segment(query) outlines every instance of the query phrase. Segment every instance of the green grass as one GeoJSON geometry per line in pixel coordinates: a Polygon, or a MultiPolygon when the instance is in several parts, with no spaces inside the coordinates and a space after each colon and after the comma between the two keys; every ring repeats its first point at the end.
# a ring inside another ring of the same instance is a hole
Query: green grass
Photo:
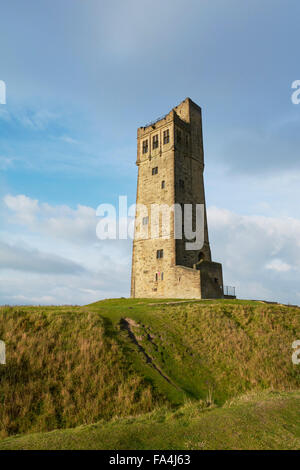
{"type": "MultiPolygon", "coordinates": [[[[140,326],[133,329],[141,344],[165,373],[183,391],[184,395],[166,382],[145,363],[132,345],[128,346],[128,352],[136,370],[155,382],[172,403],[182,403],[185,394],[190,398],[205,399],[210,392],[219,405],[231,397],[252,389],[271,388],[281,390],[297,389],[300,384],[299,370],[291,363],[291,345],[300,332],[300,309],[247,301],[205,301],[171,304],[160,301],[118,299],[100,302],[89,306],[92,310],[97,311],[111,322],[111,327],[117,329],[120,319],[126,317],[132,318],[140,326]],[[154,339],[150,342],[149,335],[154,339]]],[[[120,332],[119,337],[126,341],[124,333],[120,332]]]]}
{"type": "Polygon", "coordinates": [[[60,449],[116,449],[120,450],[133,449],[137,450],[152,449],[177,449],[188,450],[197,449],[201,450],[216,449],[300,449],[300,423],[299,419],[300,397],[300,392],[280,393],[265,393],[246,395],[235,401],[220,408],[203,408],[201,403],[187,403],[176,411],[172,412],[164,408],[143,416],[120,419],[64,430],[38,434],[32,434],[10,438],[0,441],[0,450],[16,449],[21,450],[60,449]]]}
{"type": "Polygon", "coordinates": [[[98,314],[82,308],[70,307],[53,308],[37,307],[25,308],[0,308],[0,338],[6,342],[6,352],[7,362],[6,366],[0,366],[0,436],[69,427],[93,422],[103,418],[108,419],[116,415],[121,416],[149,411],[155,406],[166,401],[159,392],[155,392],[150,384],[134,370],[120,346],[116,335],[107,330],[105,320],[98,314]]]}
{"type": "MultiPolygon", "coordinates": [[[[246,435],[247,424],[240,440],[232,438],[230,442],[240,448],[248,443],[259,448],[260,441],[266,445],[288,446],[281,429],[293,422],[294,408],[299,402],[300,368],[291,362],[292,342],[300,336],[300,308],[237,300],[185,301],[138,299],[115,299],[98,302],[84,307],[0,307],[0,338],[7,343],[7,366],[0,366],[0,437],[62,429],[45,435],[45,445],[72,446],[91,448],[173,448],[184,445],[198,448],[197,440],[178,441],[181,427],[194,425],[202,437],[199,442],[206,442],[202,429],[213,429],[214,422],[221,426],[222,417],[232,424],[232,433],[243,415],[253,428],[253,434],[259,428],[261,432],[257,442],[246,435]],[[226,402],[253,391],[256,401],[265,390],[278,391],[282,395],[269,395],[264,398],[270,403],[262,420],[252,421],[250,417],[254,405],[249,402],[236,403],[229,409],[226,402]],[[282,416],[278,430],[274,431],[274,443],[271,434],[271,416],[282,416]],[[185,415],[204,406],[206,410],[190,422],[185,415]],[[121,429],[115,441],[104,435],[112,429],[121,429]],[[169,441],[164,435],[169,425],[173,440],[169,441]],[[142,425],[146,437],[140,442],[139,431],[142,425]],[[157,427],[158,436],[151,436],[151,425],[157,427]],[[89,439],[84,433],[94,433],[99,437],[89,439]],[[75,427],[100,422],[90,427],[75,427]],[[59,444],[60,435],[63,442],[59,444]]],[[[35,433],[25,437],[2,441],[2,445],[15,445],[19,442],[33,443],[35,433]]],[[[227,442],[214,441],[212,434],[205,448],[224,447],[227,442]]],[[[41,446],[44,438],[39,434],[36,446],[41,446]]]]}

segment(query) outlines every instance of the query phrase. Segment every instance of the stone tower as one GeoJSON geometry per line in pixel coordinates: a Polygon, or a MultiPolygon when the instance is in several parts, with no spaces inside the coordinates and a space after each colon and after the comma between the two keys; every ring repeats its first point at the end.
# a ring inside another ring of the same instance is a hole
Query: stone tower
{"type": "Polygon", "coordinates": [[[142,204],[149,209],[154,204],[163,204],[168,206],[190,204],[195,208],[197,204],[202,204],[204,208],[203,224],[204,234],[204,243],[201,249],[186,250],[186,239],[175,239],[174,231],[174,212],[170,212],[171,222],[171,237],[164,237],[160,228],[156,237],[149,236],[142,238],[137,236],[137,229],[151,224],[151,215],[143,217],[136,212],[136,231],[133,245],[131,291],[131,297],[144,298],[180,298],[184,299],[223,298],[222,264],[212,262],[209,241],[207,224],[203,175],[204,165],[201,108],[187,97],[183,102],[171,110],[167,115],[148,125],[137,130],[137,164],[138,168],[137,205],[142,204]]]}

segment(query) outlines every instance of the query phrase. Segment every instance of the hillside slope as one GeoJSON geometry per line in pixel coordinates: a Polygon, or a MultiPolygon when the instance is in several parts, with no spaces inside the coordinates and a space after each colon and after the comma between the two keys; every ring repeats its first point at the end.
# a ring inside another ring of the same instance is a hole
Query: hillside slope
{"type": "Polygon", "coordinates": [[[136,416],[164,407],[176,409],[188,400],[209,407],[213,403],[220,407],[228,400],[251,390],[264,390],[293,391],[300,388],[300,368],[291,362],[292,342],[300,337],[300,308],[244,301],[159,301],[135,299],[116,299],[98,302],[85,307],[0,307],[0,338],[7,343],[7,365],[0,368],[0,436],[53,430],[57,428],[68,428],[116,417],[136,416]]]}
{"type": "Polygon", "coordinates": [[[138,450],[153,449],[160,450],[177,449],[188,450],[267,449],[285,450],[300,449],[300,423],[299,419],[300,399],[300,393],[263,393],[257,394],[248,394],[235,401],[220,408],[204,409],[197,403],[188,403],[180,408],[175,412],[168,411],[164,408],[147,415],[143,415],[135,418],[117,419],[107,423],[101,422],[93,425],[81,426],[77,428],[46,433],[18,436],[0,441],[0,450],[32,450],[99,449],[138,450]]]}
{"type": "Polygon", "coordinates": [[[115,335],[107,329],[105,319],[87,309],[72,307],[25,307],[9,308],[0,308],[0,338],[6,342],[6,356],[7,364],[0,366],[0,437],[14,434],[70,427],[94,422],[100,419],[109,419],[116,415],[121,416],[146,412],[166,401],[159,392],[153,392],[153,387],[132,368],[115,335]]]}
{"type": "Polygon", "coordinates": [[[270,388],[277,390],[292,390],[300,387],[300,368],[292,364],[292,343],[300,334],[300,308],[266,304],[259,302],[237,301],[224,301],[169,302],[121,299],[104,301],[89,306],[89,308],[103,316],[126,346],[126,353],[137,370],[163,392],[171,403],[182,403],[185,396],[196,399],[213,399],[219,406],[229,398],[240,394],[248,390],[270,388]],[[159,371],[170,380],[165,379],[159,371]]]}

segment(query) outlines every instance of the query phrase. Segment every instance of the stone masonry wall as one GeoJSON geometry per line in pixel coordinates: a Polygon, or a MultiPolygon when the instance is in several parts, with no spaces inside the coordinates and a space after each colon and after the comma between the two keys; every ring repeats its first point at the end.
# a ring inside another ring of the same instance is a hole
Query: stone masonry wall
{"type": "Polygon", "coordinates": [[[204,263],[201,269],[193,269],[194,264],[200,259],[210,263],[211,259],[205,209],[205,240],[204,247],[200,250],[186,251],[185,246],[185,240],[174,240],[174,213],[170,212],[170,229],[169,236],[164,238],[161,220],[157,219],[157,232],[154,237],[148,231],[154,219],[151,209],[151,204],[163,204],[171,206],[175,203],[180,204],[205,204],[203,173],[204,166],[203,157],[202,124],[201,109],[188,98],[163,118],[152,124],[138,129],[137,142],[137,160],[138,170],[136,228],[135,238],[133,243],[131,297],[188,298],[204,298],[208,295],[214,297],[220,295],[219,286],[216,290],[216,285],[222,281],[222,270],[212,266],[208,269],[204,269],[204,263]],[[169,142],[164,142],[164,131],[169,131],[169,142]],[[145,205],[147,209],[145,214],[139,208],[139,204],[145,205]],[[163,257],[157,257],[157,250],[163,250],[163,257]],[[154,141],[159,142],[156,149],[154,141]],[[176,135],[180,131],[180,140],[176,135]],[[143,223],[143,219],[148,218],[147,222],[143,223]],[[218,277],[218,283],[214,280],[218,277]]]}

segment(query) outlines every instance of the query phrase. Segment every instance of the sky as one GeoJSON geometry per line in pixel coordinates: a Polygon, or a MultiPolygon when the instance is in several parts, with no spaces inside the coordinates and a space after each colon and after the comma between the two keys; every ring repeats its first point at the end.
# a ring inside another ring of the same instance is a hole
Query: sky
{"type": "Polygon", "coordinates": [[[292,82],[300,80],[299,59],[299,26],[300,4],[295,0],[153,0],[149,3],[143,0],[11,0],[0,5],[0,79],[6,83],[6,104],[0,104],[0,304],[85,304],[104,298],[129,296],[132,240],[99,240],[96,235],[97,218],[95,210],[102,203],[116,204],[120,195],[127,195],[129,205],[136,201],[136,128],[168,112],[188,96],[202,107],[205,154],[205,179],[210,241],[213,259],[223,264],[224,285],[236,286],[238,298],[257,299],[300,304],[300,184],[300,106],[292,102],[292,82]]]}

